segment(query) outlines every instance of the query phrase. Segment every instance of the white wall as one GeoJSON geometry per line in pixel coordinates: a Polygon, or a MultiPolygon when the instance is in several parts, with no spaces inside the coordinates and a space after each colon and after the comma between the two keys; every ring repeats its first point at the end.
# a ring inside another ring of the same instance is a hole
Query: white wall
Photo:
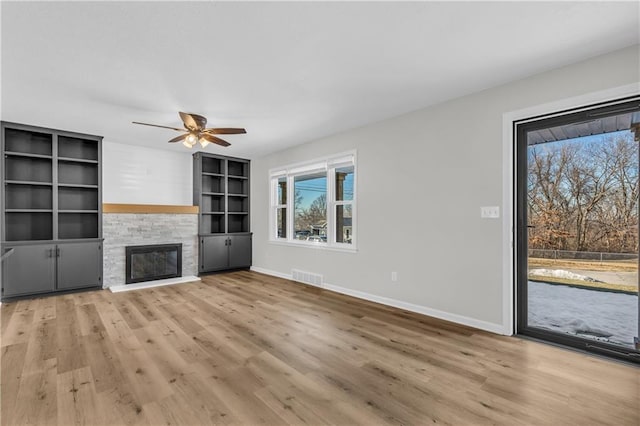
{"type": "Polygon", "coordinates": [[[426,313],[494,331],[504,331],[511,320],[503,317],[503,248],[510,238],[499,220],[480,219],[480,206],[500,206],[504,214],[503,195],[503,168],[510,159],[503,159],[503,114],[528,107],[638,82],[640,78],[638,45],[610,54],[451,101],[395,118],[303,145],[252,161],[252,200],[253,262],[256,269],[288,276],[293,268],[322,274],[326,282],[349,293],[368,296],[426,313]],[[358,253],[350,253],[275,245],[268,242],[268,169],[356,148],[358,157],[358,253]],[[398,271],[398,282],[390,282],[391,271],[398,271]]]}
{"type": "Polygon", "coordinates": [[[182,153],[111,142],[105,139],[103,146],[103,203],[185,205],[192,205],[192,152],[187,150],[182,153]]]}

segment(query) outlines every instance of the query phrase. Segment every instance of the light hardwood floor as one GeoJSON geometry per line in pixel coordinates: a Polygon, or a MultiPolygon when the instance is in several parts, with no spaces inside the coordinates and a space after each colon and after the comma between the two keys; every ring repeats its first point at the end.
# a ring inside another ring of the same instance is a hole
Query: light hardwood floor
{"type": "Polygon", "coordinates": [[[1,306],[1,425],[28,424],[140,424],[144,425],[265,424],[364,424],[427,424],[580,425],[597,424],[640,425],[640,369],[518,338],[499,336],[247,271],[208,276],[201,282],[113,294],[105,290],[7,303],[1,306]]]}

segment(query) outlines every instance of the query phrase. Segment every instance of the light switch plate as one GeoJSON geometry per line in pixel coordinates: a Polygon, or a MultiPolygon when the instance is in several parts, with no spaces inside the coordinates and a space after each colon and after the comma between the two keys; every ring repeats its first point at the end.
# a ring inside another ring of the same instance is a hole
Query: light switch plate
{"type": "Polygon", "coordinates": [[[499,218],[500,216],[500,210],[499,206],[484,206],[486,207],[481,207],[481,218],[499,218]]]}

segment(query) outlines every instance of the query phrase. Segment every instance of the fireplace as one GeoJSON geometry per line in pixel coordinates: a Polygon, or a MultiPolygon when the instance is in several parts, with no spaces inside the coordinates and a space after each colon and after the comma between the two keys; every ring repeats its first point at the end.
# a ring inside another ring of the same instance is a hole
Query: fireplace
{"type": "Polygon", "coordinates": [[[182,244],[164,244],[160,245],[151,245],[129,246],[125,247],[126,253],[126,284],[131,284],[140,282],[157,280],[178,277],[182,277],[182,244]]]}

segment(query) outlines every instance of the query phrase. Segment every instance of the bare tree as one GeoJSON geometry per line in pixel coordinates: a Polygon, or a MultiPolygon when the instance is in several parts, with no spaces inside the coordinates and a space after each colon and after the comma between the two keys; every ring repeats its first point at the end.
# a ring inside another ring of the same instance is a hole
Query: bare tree
{"type": "Polygon", "coordinates": [[[529,244],[533,248],[630,252],[638,250],[638,146],[629,133],[589,142],[576,142],[568,141],[530,146],[528,153],[528,213],[530,229],[529,244]]]}

